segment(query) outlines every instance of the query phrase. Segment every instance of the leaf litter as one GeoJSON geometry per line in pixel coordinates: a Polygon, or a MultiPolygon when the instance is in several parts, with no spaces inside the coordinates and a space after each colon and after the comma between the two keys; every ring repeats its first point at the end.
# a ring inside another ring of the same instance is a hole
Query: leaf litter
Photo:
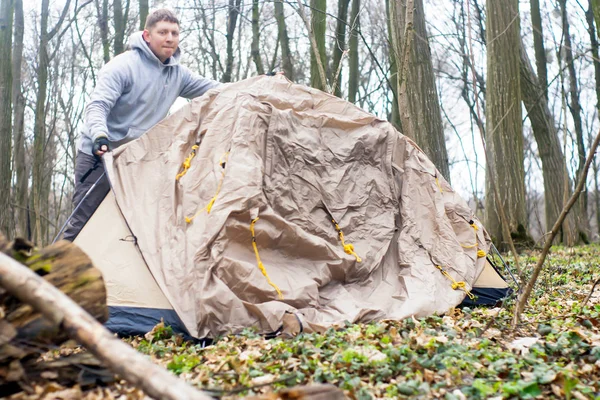
{"type": "MultiPolygon", "coordinates": [[[[229,399],[247,396],[275,399],[279,391],[289,387],[314,383],[328,383],[340,387],[350,399],[401,398],[478,399],[535,398],[600,399],[600,294],[590,292],[594,283],[600,276],[600,245],[590,245],[570,249],[559,247],[553,248],[519,325],[515,329],[511,326],[514,297],[507,300],[500,308],[452,308],[445,315],[399,321],[383,321],[366,324],[349,324],[343,329],[331,329],[322,334],[304,333],[292,338],[266,339],[249,328],[240,334],[221,337],[206,347],[186,341],[174,334],[170,327],[160,324],[143,337],[124,339],[156,363],[217,398],[229,399]]],[[[101,387],[84,390],[78,387],[63,387],[52,380],[50,371],[44,380],[26,385],[26,390],[11,399],[145,399],[144,394],[123,380],[101,387]]],[[[529,272],[535,264],[539,252],[533,251],[520,255],[520,262],[529,272]]],[[[60,349],[44,355],[46,359],[59,358],[60,349]]]]}

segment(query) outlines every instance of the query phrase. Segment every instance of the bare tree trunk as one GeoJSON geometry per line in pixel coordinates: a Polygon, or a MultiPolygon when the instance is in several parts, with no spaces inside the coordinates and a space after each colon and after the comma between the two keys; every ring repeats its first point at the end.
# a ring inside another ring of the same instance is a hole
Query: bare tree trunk
{"type": "MultiPolygon", "coordinates": [[[[581,175],[585,161],[585,146],[583,132],[583,126],[581,116],[581,109],[576,71],[573,58],[572,45],[566,8],[566,0],[559,0],[560,6],[564,40],[564,45],[561,50],[563,53],[569,75],[569,92],[570,102],[568,105],[573,120],[575,131],[578,154],[578,165],[577,176],[581,175]]],[[[577,211],[577,223],[581,237],[586,241],[589,233],[589,222],[587,212],[587,188],[584,186],[583,194],[578,198],[577,211]]]]}
{"type": "Polygon", "coordinates": [[[398,82],[398,99],[402,129],[402,133],[412,138],[432,161],[446,180],[450,182],[450,171],[439,102],[425,23],[423,0],[408,1],[404,0],[393,0],[390,5],[392,19],[394,51],[397,57],[396,62],[399,70],[406,71],[406,75],[398,82]],[[411,3],[414,4],[413,19],[409,21],[411,3]],[[412,38],[407,37],[412,34],[412,38]]]}
{"type": "Polygon", "coordinates": [[[240,8],[241,0],[229,0],[229,9],[227,25],[227,54],[226,67],[225,72],[222,79],[222,82],[231,82],[234,56],[233,51],[233,40],[240,8]]]}
{"type": "Polygon", "coordinates": [[[488,0],[486,26],[487,43],[486,124],[486,149],[488,157],[486,191],[486,228],[495,241],[507,243],[511,240],[503,234],[500,207],[507,217],[508,231],[524,239],[527,238],[527,221],[524,178],[525,180],[520,85],[520,61],[519,46],[520,42],[518,0],[508,0],[500,2],[493,0],[488,0]],[[494,185],[498,195],[494,196],[494,185]],[[496,199],[503,203],[497,205],[496,199]]]}
{"type": "MultiPolygon", "coordinates": [[[[550,111],[542,88],[538,82],[525,50],[521,44],[520,58],[521,87],[522,97],[530,119],[542,164],[542,170],[544,182],[545,216],[547,230],[558,217],[564,205],[564,194],[570,195],[570,183],[568,176],[567,168],[554,119],[550,111]]],[[[572,213],[565,221],[561,228],[562,234],[561,242],[572,247],[577,239],[575,220],[572,213]]]]}
{"type": "Polygon", "coordinates": [[[259,0],[253,0],[252,7],[252,35],[251,54],[257,70],[257,75],[262,75],[265,73],[260,53],[260,36],[259,15],[260,17],[259,8],[259,0]]]}
{"type": "Polygon", "coordinates": [[[98,18],[98,24],[100,28],[100,32],[102,44],[104,62],[107,63],[110,59],[110,46],[108,38],[108,0],[95,0],[96,9],[98,18]],[[102,5],[100,5],[99,1],[102,1],[102,5]]]}
{"type": "Polygon", "coordinates": [[[0,62],[0,232],[4,232],[7,234],[12,234],[13,224],[13,214],[10,207],[11,179],[12,141],[12,67],[11,62],[12,30],[13,12],[12,1],[8,0],[0,0],[0,52],[3,56],[0,62]]]}
{"type": "Polygon", "coordinates": [[[348,8],[350,0],[338,0],[338,13],[336,25],[336,35],[334,39],[333,54],[333,62],[331,70],[334,71],[339,71],[339,74],[335,73],[333,80],[334,90],[334,94],[340,98],[342,94],[341,88],[342,78],[342,70],[341,68],[342,58],[346,48],[346,29],[348,14],[348,8]]]}
{"type": "Polygon", "coordinates": [[[317,57],[313,48],[311,46],[311,86],[320,90],[327,91],[327,82],[322,79],[319,62],[324,69],[327,64],[325,46],[326,20],[326,0],[311,0],[311,19],[310,17],[312,34],[316,42],[316,46],[318,50],[319,56],[317,57]]]}
{"type": "Polygon", "coordinates": [[[277,21],[278,29],[278,36],[281,48],[282,68],[287,78],[292,81],[294,80],[293,62],[292,61],[289,39],[285,20],[283,0],[275,0],[274,4],[275,12],[275,17],[277,21]]]}
{"type": "MultiPolygon", "coordinates": [[[[594,12],[591,0],[587,11],[586,12],[586,18],[588,26],[588,31],[590,38],[592,58],[594,69],[596,99],[596,109],[600,118],[600,68],[599,47],[597,33],[594,24],[594,12]]],[[[600,233],[600,194],[598,184],[598,177],[597,175],[598,171],[597,158],[593,165],[594,171],[595,195],[595,208],[597,227],[597,232],[600,233]]]]}
{"type": "Polygon", "coordinates": [[[139,30],[143,30],[145,25],[146,19],[149,13],[149,4],[148,0],[138,0],[139,2],[139,7],[140,21],[139,30]]]}
{"type": "Polygon", "coordinates": [[[15,13],[13,55],[12,65],[13,75],[13,126],[14,148],[14,168],[16,175],[16,184],[14,190],[16,226],[16,235],[23,237],[28,237],[28,175],[25,157],[24,118],[25,108],[25,100],[21,86],[21,75],[23,48],[24,26],[24,21],[23,4],[22,0],[15,0],[15,13]]]}
{"type": "Polygon", "coordinates": [[[530,3],[531,18],[533,33],[535,55],[538,84],[546,100],[548,99],[547,63],[546,52],[544,44],[543,32],[543,28],[540,9],[539,0],[531,0],[530,3]]]}
{"type": "Polygon", "coordinates": [[[392,22],[393,24],[393,16],[391,15],[390,4],[390,0],[386,0],[386,9],[388,37],[388,49],[390,68],[390,89],[393,96],[391,114],[389,118],[391,123],[402,132],[400,115],[398,107],[398,88],[397,86],[398,80],[397,55],[394,48],[393,31],[392,22]]]}
{"type": "Polygon", "coordinates": [[[359,83],[359,64],[358,43],[358,39],[360,28],[360,12],[361,0],[352,0],[352,4],[350,20],[349,57],[349,72],[348,95],[348,101],[352,103],[356,103],[357,99],[359,83]]]}
{"type": "Polygon", "coordinates": [[[43,245],[48,234],[48,207],[51,179],[51,175],[48,170],[50,163],[48,159],[48,137],[45,122],[49,62],[48,47],[49,41],[57,34],[69,8],[70,0],[67,0],[57,23],[50,32],[48,28],[49,0],[42,0],[41,6],[39,48],[38,53],[37,82],[38,80],[35,110],[33,154],[32,181],[32,199],[35,224],[34,238],[37,243],[43,245]]]}
{"type": "Polygon", "coordinates": [[[114,54],[115,56],[122,53],[124,50],[124,44],[125,34],[130,4],[130,0],[127,0],[125,11],[123,9],[121,0],[113,0],[114,22],[115,35],[114,40],[114,54]]]}

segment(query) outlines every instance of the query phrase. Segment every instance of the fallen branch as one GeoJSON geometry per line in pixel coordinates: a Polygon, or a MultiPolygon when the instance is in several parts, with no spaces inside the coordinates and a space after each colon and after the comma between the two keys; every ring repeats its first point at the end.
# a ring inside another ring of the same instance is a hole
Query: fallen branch
{"type": "Polygon", "coordinates": [[[585,185],[589,168],[595,155],[596,150],[600,142],[600,133],[599,131],[591,147],[582,172],[579,178],[577,186],[552,228],[550,235],[546,238],[544,247],[542,252],[534,269],[531,277],[525,286],[524,289],[515,306],[513,321],[513,329],[519,324],[520,316],[524,309],[531,294],[532,289],[535,284],[540,273],[547,255],[552,245],[554,239],[559,232],[564,221],[567,215],[576,202],[585,185]]]}
{"type": "MultiPolygon", "coordinates": [[[[62,327],[70,337],[76,340],[83,345],[100,360],[104,362],[109,368],[132,384],[137,386],[150,396],[159,399],[194,399],[203,400],[212,398],[195,389],[152,362],[131,347],[114,336],[72,300],[28,268],[4,253],[0,253],[0,285],[11,294],[31,306],[47,318],[50,322],[62,327]]],[[[5,238],[0,234],[0,249],[5,243],[5,238]]]]}

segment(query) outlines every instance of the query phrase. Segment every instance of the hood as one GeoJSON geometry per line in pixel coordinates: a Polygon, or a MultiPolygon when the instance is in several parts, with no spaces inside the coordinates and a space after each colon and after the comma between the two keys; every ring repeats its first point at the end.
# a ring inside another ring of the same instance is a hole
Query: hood
{"type": "Polygon", "coordinates": [[[178,65],[180,60],[181,52],[180,48],[178,47],[173,55],[169,58],[167,63],[165,64],[162,63],[151,50],[148,45],[145,41],[142,36],[143,31],[138,31],[131,35],[130,38],[129,43],[132,50],[138,50],[148,58],[158,63],[163,66],[171,66],[178,65]]]}

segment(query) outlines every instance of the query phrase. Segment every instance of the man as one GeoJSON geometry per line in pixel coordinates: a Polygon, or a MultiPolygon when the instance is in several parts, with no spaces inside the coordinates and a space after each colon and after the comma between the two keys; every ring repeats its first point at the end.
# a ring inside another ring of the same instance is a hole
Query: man
{"type": "Polygon", "coordinates": [[[210,89],[219,85],[218,82],[198,76],[179,64],[180,52],[179,45],[179,22],[172,10],[160,9],[151,13],[147,18],[144,31],[133,34],[130,39],[131,50],[117,56],[102,68],[97,85],[85,110],[84,129],[79,144],[76,159],[75,175],[76,183],[73,203],[76,208],[64,233],[64,239],[73,240],[102,201],[110,189],[101,159],[106,152],[137,138],[165,117],[177,97],[193,98],[200,96],[210,89]]]}

